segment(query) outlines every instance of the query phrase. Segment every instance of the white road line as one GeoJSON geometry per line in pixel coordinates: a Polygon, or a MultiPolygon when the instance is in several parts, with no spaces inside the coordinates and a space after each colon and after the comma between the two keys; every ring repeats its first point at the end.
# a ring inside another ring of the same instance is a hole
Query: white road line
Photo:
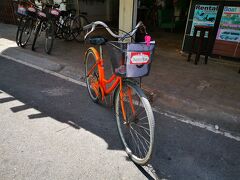
{"type": "Polygon", "coordinates": [[[45,69],[35,65],[25,62],[21,61],[22,60],[17,60],[17,59],[6,55],[0,54],[0,56],[1,56],[8,59],[19,63],[35,69],[39,70],[44,72],[55,76],[60,78],[74,83],[82,86],[87,87],[86,83],[78,81],[72,78],[68,77],[67,77],[63,75],[50,70],[45,69]]]}
{"type": "MultiPolygon", "coordinates": [[[[226,130],[222,129],[216,129],[214,125],[197,122],[193,120],[188,117],[171,112],[163,112],[157,109],[158,108],[153,108],[153,111],[157,113],[184,123],[189,124],[193,126],[207,130],[216,134],[219,134],[225,137],[238,141],[240,141],[240,136],[234,135],[230,132],[226,130]]],[[[82,86],[86,87],[86,83],[78,81],[74,79],[55,72],[50,70],[45,69],[32,64],[25,62],[20,61],[22,60],[17,60],[17,59],[6,55],[0,54],[0,56],[19,63],[44,72],[55,76],[60,78],[71,82],[82,86]]]]}
{"type": "Polygon", "coordinates": [[[199,122],[193,120],[188,117],[171,112],[164,112],[160,111],[155,108],[154,109],[155,112],[165,116],[176,120],[194,126],[207,130],[216,134],[219,134],[231,139],[238,141],[240,141],[240,136],[233,135],[232,133],[226,130],[221,128],[222,129],[217,129],[216,130],[215,125],[207,124],[199,122]]]}

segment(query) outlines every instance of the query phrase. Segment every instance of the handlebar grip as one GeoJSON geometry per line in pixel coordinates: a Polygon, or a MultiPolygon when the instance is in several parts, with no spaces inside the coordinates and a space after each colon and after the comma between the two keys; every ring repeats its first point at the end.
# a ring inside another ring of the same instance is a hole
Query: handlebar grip
{"type": "Polygon", "coordinates": [[[92,27],[93,24],[91,23],[83,27],[83,30],[86,30],[92,27]]]}

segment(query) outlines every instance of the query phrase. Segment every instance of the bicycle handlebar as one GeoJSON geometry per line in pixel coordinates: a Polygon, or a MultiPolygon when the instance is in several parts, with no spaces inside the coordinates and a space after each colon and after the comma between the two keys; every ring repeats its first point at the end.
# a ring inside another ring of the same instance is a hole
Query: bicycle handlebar
{"type": "MultiPolygon", "coordinates": [[[[144,25],[140,20],[136,26],[131,32],[120,35],[118,35],[112,32],[112,31],[104,22],[100,21],[94,21],[96,22],[92,22],[92,23],[87,25],[83,27],[83,30],[86,30],[91,28],[91,29],[84,37],[84,39],[86,39],[88,35],[94,31],[96,27],[96,26],[100,25],[104,27],[112,36],[116,38],[120,38],[123,39],[128,38],[134,35],[139,27],[143,26],[145,30],[145,26],[144,25]]],[[[145,31],[146,33],[146,30],[145,31]]]]}
{"type": "Polygon", "coordinates": [[[83,30],[86,30],[92,27],[92,23],[89,24],[83,27],[83,30]]]}

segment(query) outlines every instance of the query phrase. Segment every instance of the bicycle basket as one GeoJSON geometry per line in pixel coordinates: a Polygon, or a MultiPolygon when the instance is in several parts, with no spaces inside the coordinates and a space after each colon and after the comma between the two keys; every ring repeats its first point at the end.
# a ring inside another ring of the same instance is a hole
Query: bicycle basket
{"type": "Polygon", "coordinates": [[[110,49],[109,54],[110,52],[110,57],[113,69],[113,72],[117,75],[123,77],[141,77],[146,76],[149,74],[151,65],[153,58],[155,43],[151,43],[149,47],[144,43],[125,43],[112,41],[108,43],[107,44],[107,45],[110,49]]]}
{"type": "Polygon", "coordinates": [[[50,12],[50,14],[54,16],[54,17],[58,17],[60,13],[60,11],[56,9],[51,9],[50,12]]]}
{"type": "Polygon", "coordinates": [[[42,12],[43,11],[39,11],[37,12],[38,18],[40,18],[42,20],[46,20],[47,18],[47,17],[46,13],[42,12]]]}
{"type": "Polygon", "coordinates": [[[36,12],[37,10],[33,7],[28,7],[27,9],[27,13],[29,16],[36,17],[36,12]]]}
{"type": "Polygon", "coordinates": [[[27,14],[26,9],[24,6],[18,5],[18,7],[16,13],[17,15],[21,16],[25,16],[27,14]]]}

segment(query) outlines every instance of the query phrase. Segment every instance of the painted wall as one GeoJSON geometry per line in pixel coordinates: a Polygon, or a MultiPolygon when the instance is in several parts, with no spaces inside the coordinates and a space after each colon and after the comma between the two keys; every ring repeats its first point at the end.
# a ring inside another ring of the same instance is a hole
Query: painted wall
{"type": "Polygon", "coordinates": [[[114,0],[93,1],[87,1],[79,0],[80,12],[85,12],[89,15],[88,16],[91,21],[99,20],[106,21],[110,21],[112,16],[111,9],[112,1],[114,0]]]}
{"type": "Polygon", "coordinates": [[[135,27],[136,22],[137,0],[120,0],[119,5],[119,29],[123,30],[127,32],[131,31],[133,27],[134,25],[135,27]]]}
{"type": "MultiPolygon", "coordinates": [[[[88,17],[90,21],[102,20],[103,21],[111,21],[114,17],[114,11],[116,14],[116,9],[118,13],[118,7],[116,7],[116,1],[119,1],[117,0],[98,0],[100,1],[94,0],[67,0],[68,4],[68,8],[75,8],[77,11],[80,10],[80,12],[86,12],[88,17]]],[[[54,0],[54,2],[59,3],[63,0],[54,0]]]]}

